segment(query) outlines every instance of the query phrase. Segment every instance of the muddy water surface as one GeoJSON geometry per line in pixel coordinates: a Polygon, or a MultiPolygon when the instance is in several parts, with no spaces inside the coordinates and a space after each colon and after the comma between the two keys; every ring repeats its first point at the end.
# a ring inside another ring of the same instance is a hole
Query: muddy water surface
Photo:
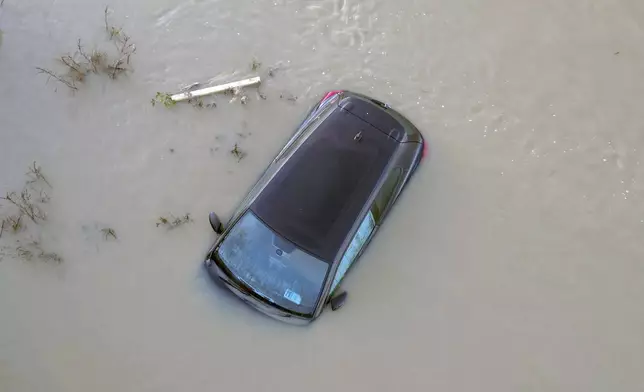
{"type": "Polygon", "coordinates": [[[0,192],[22,188],[27,167],[36,159],[50,183],[47,221],[1,238],[6,255],[0,263],[0,391],[175,391],[179,390],[326,391],[335,388],[370,391],[416,390],[473,391],[636,391],[644,385],[644,241],[644,128],[640,114],[644,95],[644,5],[641,1],[415,0],[228,1],[214,0],[111,1],[112,21],[126,31],[137,45],[131,73],[114,81],[102,76],[90,76],[75,94],[36,73],[35,66],[60,69],[54,58],[73,50],[80,36],[87,47],[107,45],[103,23],[104,2],[72,0],[5,0],[0,15],[0,192]],[[408,116],[430,138],[431,153],[346,284],[351,296],[341,312],[327,312],[309,328],[293,327],[267,319],[214,287],[200,267],[203,256],[213,239],[206,217],[211,209],[227,216],[324,90],[350,88],[385,100],[408,116]],[[251,59],[262,61],[264,102],[251,89],[245,106],[218,97],[216,109],[151,107],[150,100],[157,91],[176,91],[181,85],[210,79],[226,81],[251,75],[251,59]],[[13,257],[17,241],[39,240],[42,248],[64,257],[62,264],[13,257]],[[194,222],[170,231],[156,226],[159,216],[191,214],[194,222]],[[236,145],[248,154],[240,162],[228,152],[236,145]],[[105,239],[101,228],[113,227],[119,239],[105,239]]]}

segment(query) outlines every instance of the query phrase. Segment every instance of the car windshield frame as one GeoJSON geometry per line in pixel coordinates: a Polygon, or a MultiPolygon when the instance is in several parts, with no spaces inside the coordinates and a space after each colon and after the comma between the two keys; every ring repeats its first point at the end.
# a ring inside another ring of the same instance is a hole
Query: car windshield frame
{"type": "Polygon", "coordinates": [[[314,318],[320,301],[320,297],[327,285],[332,264],[313,256],[275,231],[250,210],[246,210],[234,224],[211,253],[211,257],[223,271],[243,292],[267,304],[291,315],[306,318],[314,318]],[[282,274],[286,275],[286,271],[299,279],[291,282],[294,287],[285,288],[288,284],[282,274]],[[314,276],[314,281],[305,277],[301,274],[297,274],[296,269],[314,276]],[[304,281],[308,286],[294,284],[304,281]],[[247,241],[247,244],[239,244],[239,241],[247,241]],[[270,243],[265,240],[272,236],[270,243]],[[272,255],[267,249],[275,251],[272,255]],[[244,228],[251,229],[243,232],[244,228]]]}

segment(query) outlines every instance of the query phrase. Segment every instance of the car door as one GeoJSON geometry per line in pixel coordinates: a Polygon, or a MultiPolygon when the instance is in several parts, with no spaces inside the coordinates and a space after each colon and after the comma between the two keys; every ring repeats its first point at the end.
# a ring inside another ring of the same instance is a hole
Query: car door
{"type": "Polygon", "coordinates": [[[403,170],[399,167],[395,167],[388,173],[387,177],[383,183],[377,196],[375,199],[371,209],[373,213],[375,221],[378,226],[381,224],[396,198],[395,196],[399,193],[403,177],[403,170]]]}
{"type": "Polygon", "coordinates": [[[371,211],[369,211],[363,220],[349,245],[346,250],[336,270],[336,274],[332,283],[330,292],[332,293],[342,280],[351,266],[361,253],[368,242],[376,227],[374,217],[371,211]]]}
{"type": "Polygon", "coordinates": [[[370,209],[361,223],[345,252],[336,270],[336,274],[332,283],[330,293],[332,293],[340,283],[350,268],[362,253],[368,244],[376,230],[383,220],[394,201],[400,187],[403,172],[401,168],[395,168],[389,172],[380,189],[370,209]]]}

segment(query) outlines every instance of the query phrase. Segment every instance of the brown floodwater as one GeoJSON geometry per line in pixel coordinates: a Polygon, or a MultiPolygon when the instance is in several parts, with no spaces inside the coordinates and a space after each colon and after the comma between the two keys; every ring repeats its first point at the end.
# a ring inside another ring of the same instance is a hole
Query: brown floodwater
{"type": "MultiPolygon", "coordinates": [[[[485,0],[359,0],[178,0],[110,1],[110,22],[129,34],[136,47],[129,73],[112,80],[104,75],[90,75],[75,93],[36,71],[36,66],[61,71],[56,58],[74,51],[79,37],[87,49],[112,48],[104,30],[103,2],[91,0],[5,0],[0,12],[0,194],[23,188],[28,166],[37,161],[51,186],[40,183],[50,199],[43,207],[48,219],[38,225],[28,222],[18,234],[6,229],[0,240],[0,391],[329,391],[333,389],[368,391],[636,391],[644,385],[644,129],[641,106],[644,101],[644,3],[640,0],[485,0]],[[345,285],[350,297],[340,312],[327,312],[309,327],[295,327],[270,320],[214,286],[202,268],[202,257],[215,238],[206,221],[209,210],[227,217],[321,94],[336,88],[352,89],[390,103],[420,127],[431,143],[431,158],[425,161],[345,285]],[[261,63],[263,101],[252,88],[247,106],[216,96],[217,109],[149,104],[157,91],[175,91],[195,81],[229,81],[250,76],[253,58],[261,63]],[[43,251],[59,254],[64,262],[42,261],[37,250],[30,261],[16,250],[35,239],[43,251]],[[189,214],[194,221],[170,231],[156,225],[160,216],[189,214]],[[241,161],[228,152],[236,145],[247,154],[241,161]],[[104,228],[113,228],[118,238],[105,238],[104,228]]],[[[0,214],[11,214],[11,206],[3,201],[0,214]]]]}

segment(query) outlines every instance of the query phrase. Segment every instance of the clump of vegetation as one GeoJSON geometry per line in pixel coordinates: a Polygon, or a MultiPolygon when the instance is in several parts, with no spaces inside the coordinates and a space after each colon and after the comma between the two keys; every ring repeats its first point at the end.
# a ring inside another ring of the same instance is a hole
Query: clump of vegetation
{"type": "Polygon", "coordinates": [[[12,205],[18,210],[17,214],[7,216],[2,221],[3,227],[10,227],[15,234],[23,227],[22,219],[25,215],[33,222],[37,224],[46,219],[46,214],[38,203],[45,203],[49,201],[49,196],[44,190],[40,189],[38,198],[34,197],[34,186],[40,183],[52,188],[51,184],[43,173],[41,167],[34,161],[25,174],[28,178],[26,185],[21,192],[12,191],[7,192],[5,196],[0,198],[12,205]]]}
{"type": "Polygon", "coordinates": [[[87,52],[84,48],[80,39],[77,40],[76,51],[72,54],[67,54],[60,57],[59,60],[65,67],[65,72],[60,73],[41,67],[37,67],[38,72],[44,74],[48,75],[49,79],[53,79],[65,85],[69,88],[74,91],[78,90],[78,83],[82,83],[89,74],[105,74],[114,80],[119,75],[129,70],[130,60],[131,56],[136,52],[136,46],[131,42],[131,38],[120,29],[109,24],[109,16],[110,10],[106,6],[104,14],[105,29],[111,42],[113,42],[115,49],[111,55],[107,52],[98,50],[94,50],[87,52]]]}
{"type": "Polygon", "coordinates": [[[46,220],[48,216],[39,204],[49,202],[49,195],[42,189],[38,190],[34,188],[39,184],[48,186],[51,189],[51,184],[44,175],[40,166],[35,161],[26,174],[28,179],[24,187],[20,192],[16,191],[7,192],[4,197],[0,197],[0,202],[4,201],[12,207],[14,212],[7,215],[3,218],[0,227],[0,238],[6,230],[11,230],[14,234],[19,232],[25,227],[24,220],[25,217],[29,218],[33,223],[38,224],[46,220]]]}
{"type": "Polygon", "coordinates": [[[64,261],[62,257],[56,253],[52,252],[48,252],[43,249],[39,241],[31,241],[24,245],[18,245],[15,249],[13,256],[21,259],[25,261],[31,261],[35,258],[41,261],[48,262],[62,263],[64,261]]]}
{"type": "Polygon", "coordinates": [[[50,196],[43,190],[41,190],[40,193],[39,198],[37,199],[39,203],[45,204],[49,202],[50,200],[50,196]]]}
{"type": "Polygon", "coordinates": [[[117,240],[118,238],[116,233],[114,229],[109,227],[106,227],[100,230],[103,235],[105,240],[109,240],[110,238],[113,240],[117,240]]]}
{"type": "Polygon", "coordinates": [[[131,38],[126,34],[124,33],[122,28],[117,28],[109,24],[109,7],[106,7],[104,11],[104,16],[105,28],[110,40],[115,44],[118,53],[111,63],[107,68],[110,72],[110,78],[115,79],[119,73],[127,72],[130,62],[130,58],[136,51],[136,46],[131,42],[131,38]]]}
{"type": "MultiPolygon", "coordinates": [[[[33,199],[31,192],[29,188],[25,188],[19,193],[13,191],[7,193],[5,197],[0,197],[0,199],[8,202],[16,207],[19,211],[19,217],[26,216],[31,219],[35,223],[39,223],[42,221],[46,220],[46,214],[33,199]]],[[[6,220],[10,218],[5,218],[6,220]]]]}
{"type": "MultiPolygon", "coordinates": [[[[49,197],[42,187],[52,188],[51,184],[43,172],[42,168],[34,161],[26,173],[27,179],[22,191],[8,191],[4,197],[0,197],[0,203],[10,211],[1,219],[0,228],[0,238],[9,231],[16,236],[28,228],[28,220],[37,225],[46,220],[47,216],[40,204],[48,201],[49,197]]],[[[45,261],[53,261],[59,263],[64,260],[57,254],[44,251],[38,241],[23,242],[18,238],[16,247],[6,246],[0,247],[0,260],[5,256],[26,260],[38,259],[45,261]]]]}
{"type": "Polygon", "coordinates": [[[156,106],[157,103],[162,104],[167,108],[169,108],[175,106],[177,102],[173,100],[172,99],[170,94],[168,93],[161,92],[157,92],[156,95],[151,101],[152,106],[156,106]]]}
{"type": "Polygon", "coordinates": [[[39,73],[48,75],[48,80],[53,79],[65,85],[69,88],[74,91],[78,90],[78,87],[76,85],[77,78],[73,77],[73,75],[63,75],[55,73],[51,70],[39,67],[36,67],[39,73]]]}
{"type": "Polygon", "coordinates": [[[225,95],[231,96],[235,97],[238,96],[242,94],[242,89],[239,87],[235,87],[233,88],[229,88],[222,93],[225,95]]]}
{"type": "Polygon", "coordinates": [[[4,233],[5,225],[9,229],[15,234],[21,231],[23,227],[22,221],[23,215],[19,214],[7,216],[2,222],[0,229],[0,239],[2,236],[3,231],[4,233]]]}
{"type": "MultiPolygon", "coordinates": [[[[14,234],[18,234],[27,228],[26,222],[27,218],[34,224],[38,225],[45,221],[47,216],[40,204],[49,201],[49,197],[43,189],[38,187],[53,187],[38,164],[35,161],[28,169],[26,176],[28,178],[22,191],[13,191],[7,192],[5,196],[0,198],[0,202],[4,202],[14,211],[3,217],[0,226],[0,239],[6,231],[10,231],[14,234]]],[[[63,261],[62,257],[55,253],[44,251],[38,241],[30,241],[25,244],[18,239],[16,248],[3,246],[0,250],[0,259],[7,255],[18,259],[27,260],[38,259],[44,261],[53,261],[59,263],[63,261]]]]}
{"type": "Polygon", "coordinates": [[[262,63],[255,58],[253,58],[252,63],[251,61],[250,67],[252,71],[256,71],[260,68],[261,68],[262,63]]]}
{"type": "Polygon", "coordinates": [[[52,252],[46,252],[41,250],[39,254],[38,255],[38,259],[39,259],[46,262],[51,262],[62,263],[64,260],[61,256],[56,253],[52,252]]]}
{"type": "Polygon", "coordinates": [[[52,188],[51,184],[49,182],[46,178],[42,171],[41,167],[34,161],[32,165],[28,168],[28,172],[26,174],[30,179],[27,184],[32,184],[41,181],[51,188],[52,188]]]}
{"type": "Polygon", "coordinates": [[[285,99],[288,101],[292,102],[296,102],[298,98],[298,97],[290,93],[284,93],[279,95],[281,99],[285,99]]]}
{"type": "Polygon", "coordinates": [[[33,252],[29,249],[22,246],[18,246],[16,249],[16,253],[21,259],[29,261],[33,258],[33,252]]]}
{"type": "Polygon", "coordinates": [[[175,217],[175,216],[171,214],[168,216],[160,216],[156,225],[158,227],[162,226],[167,228],[169,230],[174,229],[187,223],[193,222],[191,218],[189,212],[183,216],[179,217],[175,217]]]}
{"type": "Polygon", "coordinates": [[[232,103],[236,102],[238,100],[244,105],[248,103],[250,99],[249,98],[248,96],[243,93],[243,89],[239,87],[234,87],[236,88],[230,88],[224,91],[223,92],[224,95],[230,96],[232,97],[229,102],[232,103]]]}
{"type": "Polygon", "coordinates": [[[188,100],[188,104],[189,103],[194,107],[200,109],[204,108],[204,104],[203,99],[199,98],[192,98],[188,100]]]}
{"type": "Polygon", "coordinates": [[[246,152],[240,149],[237,143],[235,143],[234,147],[230,151],[230,152],[233,156],[237,158],[238,162],[240,161],[247,155],[246,152]]]}
{"type": "Polygon", "coordinates": [[[194,107],[198,109],[204,109],[202,108],[212,109],[217,107],[217,105],[215,102],[205,103],[201,97],[196,97],[198,98],[192,98],[187,101],[189,103],[194,107]]]}
{"type": "Polygon", "coordinates": [[[109,17],[110,11],[108,6],[107,5],[104,11],[104,20],[105,30],[108,34],[109,35],[109,39],[113,39],[119,37],[122,33],[122,28],[117,28],[109,23],[109,17]]]}

